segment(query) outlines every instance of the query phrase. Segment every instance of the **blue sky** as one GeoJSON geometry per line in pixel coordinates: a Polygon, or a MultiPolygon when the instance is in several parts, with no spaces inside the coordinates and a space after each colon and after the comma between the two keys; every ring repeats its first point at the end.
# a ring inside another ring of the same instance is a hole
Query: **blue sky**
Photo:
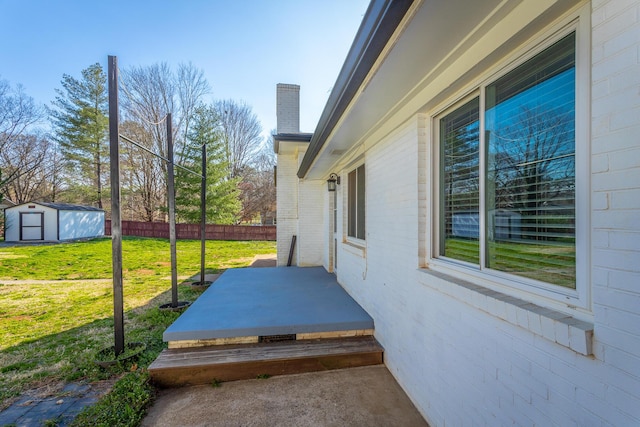
{"type": "Polygon", "coordinates": [[[173,67],[182,62],[191,62],[203,71],[212,89],[211,100],[229,98],[248,103],[261,121],[265,136],[275,127],[275,92],[277,83],[292,83],[301,85],[301,131],[313,131],[368,5],[368,0],[87,0],[0,0],[0,79],[24,86],[25,92],[39,103],[50,105],[64,73],[79,77],[81,70],[96,62],[101,63],[106,71],[108,55],[117,55],[120,68],[166,62],[173,67]]]}

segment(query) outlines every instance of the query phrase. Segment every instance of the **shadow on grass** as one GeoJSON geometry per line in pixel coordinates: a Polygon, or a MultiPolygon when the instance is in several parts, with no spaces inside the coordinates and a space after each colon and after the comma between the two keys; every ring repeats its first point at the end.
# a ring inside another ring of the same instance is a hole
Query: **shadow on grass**
{"type": "MultiPolygon", "coordinates": [[[[97,352],[114,344],[114,325],[113,318],[104,318],[58,333],[49,335],[13,346],[0,351],[0,411],[8,406],[14,398],[28,391],[42,390],[50,395],[54,395],[66,382],[75,381],[95,382],[121,375],[125,372],[145,369],[167,345],[162,340],[163,331],[179,317],[181,313],[162,311],[157,307],[172,300],[170,289],[153,298],[144,305],[125,312],[125,343],[142,342],[146,345],[146,350],[134,361],[106,369],[95,365],[97,352]]],[[[179,299],[194,301],[202,292],[193,289],[189,286],[179,285],[179,299]]]]}

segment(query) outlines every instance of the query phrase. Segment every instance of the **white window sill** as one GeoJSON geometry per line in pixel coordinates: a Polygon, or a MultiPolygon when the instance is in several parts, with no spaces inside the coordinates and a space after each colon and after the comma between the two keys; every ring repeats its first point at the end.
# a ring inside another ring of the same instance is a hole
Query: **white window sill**
{"type": "Polygon", "coordinates": [[[593,355],[592,346],[593,331],[594,327],[592,323],[580,320],[559,311],[542,307],[530,302],[442,273],[426,269],[419,269],[430,277],[422,281],[425,285],[464,302],[476,308],[529,331],[546,339],[568,348],[578,353],[588,356],[593,355]]]}
{"type": "Polygon", "coordinates": [[[348,238],[342,242],[344,250],[349,253],[363,258],[366,256],[366,244],[364,240],[353,240],[350,238],[348,238]]]}

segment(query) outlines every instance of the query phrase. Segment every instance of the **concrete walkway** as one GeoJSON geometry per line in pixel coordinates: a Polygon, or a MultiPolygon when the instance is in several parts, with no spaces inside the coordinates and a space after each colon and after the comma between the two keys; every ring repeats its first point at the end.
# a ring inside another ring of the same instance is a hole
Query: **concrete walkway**
{"type": "Polygon", "coordinates": [[[143,421],[142,426],[160,426],[173,427],[208,426],[241,427],[258,426],[262,427],[275,426],[337,426],[378,426],[429,427],[384,365],[378,366],[329,371],[223,383],[219,386],[198,386],[163,390],[143,421]]]}

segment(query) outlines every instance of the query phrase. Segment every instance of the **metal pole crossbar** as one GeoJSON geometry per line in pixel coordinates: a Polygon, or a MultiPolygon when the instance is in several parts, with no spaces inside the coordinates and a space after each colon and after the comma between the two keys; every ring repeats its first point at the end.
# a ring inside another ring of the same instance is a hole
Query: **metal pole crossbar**
{"type": "Polygon", "coordinates": [[[204,176],[192,170],[172,162],[169,159],[162,156],[145,147],[133,140],[119,133],[119,137],[127,142],[132,144],[145,151],[155,156],[168,163],[172,163],[175,167],[195,175],[201,178],[204,176]]]}
{"type": "MultiPolygon", "coordinates": [[[[175,164],[173,160],[173,146],[171,113],[167,114],[156,126],[166,121],[167,131],[167,145],[168,159],[154,152],[135,141],[119,133],[118,78],[117,56],[108,56],[109,121],[110,162],[111,182],[111,218],[113,287],[114,297],[114,335],[115,341],[114,350],[116,357],[124,351],[123,281],[122,276],[122,239],[120,197],[119,143],[121,139],[159,158],[167,163],[167,184],[170,237],[172,297],[171,307],[176,308],[180,305],[189,306],[189,302],[180,303],[178,299],[177,278],[176,235],[174,166],[202,178],[201,198],[202,208],[201,259],[201,276],[204,276],[204,243],[205,237],[204,229],[206,222],[205,216],[206,184],[206,146],[202,144],[202,164],[203,170],[201,174],[182,166],[175,164]]],[[[204,277],[200,280],[204,284],[204,277]]]]}

